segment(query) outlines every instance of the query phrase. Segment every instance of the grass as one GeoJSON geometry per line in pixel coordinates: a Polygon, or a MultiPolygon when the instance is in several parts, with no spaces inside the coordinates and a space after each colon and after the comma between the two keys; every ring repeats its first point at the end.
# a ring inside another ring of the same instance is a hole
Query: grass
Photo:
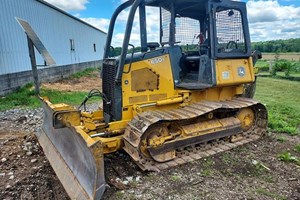
{"type": "Polygon", "coordinates": [[[265,60],[257,60],[256,65],[255,63],[255,67],[261,68],[264,67],[269,67],[269,63],[265,60]]]}
{"type": "Polygon", "coordinates": [[[205,169],[201,170],[201,176],[205,177],[212,176],[214,174],[214,170],[210,169],[205,169]]]}
{"type": "Polygon", "coordinates": [[[44,96],[50,97],[51,102],[54,103],[64,103],[72,105],[79,105],[84,99],[87,95],[87,92],[62,92],[55,90],[43,89],[41,93],[43,97],[44,96]]]}
{"type": "MultiPolygon", "coordinates": [[[[31,84],[27,84],[27,85],[10,94],[5,97],[0,98],[0,111],[11,109],[16,107],[27,108],[35,108],[40,107],[40,103],[38,99],[35,94],[33,85],[31,84]]],[[[54,103],[59,103],[63,102],[72,105],[79,105],[83,100],[87,94],[86,92],[61,92],[56,90],[42,89],[41,90],[41,96],[45,96],[50,97],[51,102],[54,103]]]]}
{"type": "Polygon", "coordinates": [[[82,77],[94,77],[98,76],[93,72],[99,71],[99,69],[95,68],[88,68],[84,70],[71,75],[69,78],[70,79],[78,79],[82,77]]]}
{"type": "MultiPolygon", "coordinates": [[[[35,108],[40,107],[40,103],[34,92],[34,88],[33,84],[28,84],[18,89],[14,92],[4,97],[0,97],[0,111],[11,109],[16,107],[27,108],[35,108]]],[[[53,90],[41,88],[41,96],[45,96],[49,97],[52,103],[66,103],[72,105],[79,105],[83,101],[87,94],[87,92],[61,92],[57,90],[53,90]]],[[[71,75],[68,79],[78,79],[82,77],[94,77],[98,75],[95,72],[99,70],[96,68],[88,68],[84,70],[71,75]]]]}
{"type": "Polygon", "coordinates": [[[295,152],[296,150],[299,154],[300,152],[300,144],[299,144],[295,146],[295,152]]]}
{"type": "Polygon", "coordinates": [[[177,181],[181,180],[181,177],[177,175],[172,175],[171,178],[171,180],[176,182],[177,181]]]}
{"type": "Polygon", "coordinates": [[[0,111],[6,110],[9,109],[20,106],[31,107],[36,107],[40,106],[39,102],[35,95],[34,89],[32,84],[27,84],[27,85],[8,95],[5,97],[0,98],[0,111]]]}
{"type": "Polygon", "coordinates": [[[300,120],[300,85],[298,82],[278,79],[266,78],[259,77],[257,81],[257,88],[255,98],[266,105],[268,111],[269,117],[269,126],[274,132],[283,133],[287,133],[291,135],[295,135],[299,134],[300,120]]]}
{"type": "MultiPolygon", "coordinates": [[[[277,72],[276,76],[277,78],[286,77],[284,72],[277,72]]],[[[259,72],[259,75],[267,76],[271,76],[272,75],[268,72],[259,72]]],[[[300,73],[292,73],[291,72],[290,77],[295,77],[299,78],[300,77],[300,73]]]]}
{"type": "Polygon", "coordinates": [[[225,164],[230,165],[231,163],[235,163],[236,161],[234,157],[228,152],[225,152],[222,156],[222,160],[225,164]]]}
{"type": "Polygon", "coordinates": [[[283,200],[287,199],[287,198],[276,193],[271,192],[267,190],[264,188],[257,188],[255,191],[256,193],[262,195],[270,197],[275,200],[283,200]]]}
{"type": "Polygon", "coordinates": [[[208,158],[210,157],[206,158],[205,158],[202,163],[202,167],[200,172],[199,174],[204,177],[210,176],[214,174],[216,172],[212,169],[215,163],[212,159],[213,158],[208,158]]]}
{"type": "Polygon", "coordinates": [[[287,139],[287,138],[283,136],[280,136],[276,137],[277,141],[281,143],[284,143],[287,139]]]}
{"type": "Polygon", "coordinates": [[[289,162],[296,163],[298,165],[300,165],[300,161],[298,157],[294,156],[289,152],[284,152],[278,155],[278,159],[285,162],[289,162]]]}

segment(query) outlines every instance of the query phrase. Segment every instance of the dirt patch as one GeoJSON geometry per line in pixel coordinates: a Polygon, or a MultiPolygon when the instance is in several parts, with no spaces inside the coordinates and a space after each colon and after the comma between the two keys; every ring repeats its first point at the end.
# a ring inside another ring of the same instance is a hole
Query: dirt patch
{"type": "Polygon", "coordinates": [[[106,191],[103,199],[271,199],[300,199],[300,167],[293,163],[288,163],[278,160],[277,155],[287,150],[299,157],[300,154],[292,149],[295,145],[300,143],[300,137],[292,137],[284,134],[287,140],[284,142],[277,142],[277,135],[273,134],[270,136],[266,136],[258,141],[213,156],[157,173],[142,173],[132,162],[127,154],[122,153],[106,156],[110,159],[106,162],[107,180],[117,177],[125,181],[130,175],[134,180],[127,185],[127,189],[123,190],[113,186],[106,191]],[[140,181],[136,181],[135,177],[141,177],[140,181]]]}
{"type": "Polygon", "coordinates": [[[0,144],[1,158],[2,160],[0,166],[1,170],[0,173],[0,199],[69,199],[67,195],[43,153],[34,135],[26,133],[6,131],[6,132],[0,131],[0,144]]]}
{"type": "MultiPolygon", "coordinates": [[[[232,150],[157,173],[151,172],[142,172],[127,154],[123,150],[105,157],[105,170],[107,186],[103,199],[271,199],[300,199],[300,168],[294,163],[289,163],[278,160],[277,155],[287,150],[296,156],[300,157],[300,153],[295,151],[293,147],[300,142],[300,137],[292,137],[284,134],[286,141],[280,142],[276,139],[278,135],[273,134],[270,136],[266,136],[260,140],[232,150]],[[267,169],[254,165],[253,160],[262,163],[267,169]]],[[[5,130],[0,131],[0,141],[1,159],[5,158],[6,162],[1,162],[0,166],[1,170],[0,175],[0,199],[69,199],[66,193],[43,153],[33,133],[26,133],[9,129],[5,130]]]]}
{"type": "Polygon", "coordinates": [[[88,92],[93,89],[97,89],[101,90],[102,88],[102,82],[99,76],[99,72],[94,72],[88,77],[82,77],[78,79],[67,79],[51,83],[43,83],[42,86],[44,88],[53,90],[66,91],[70,92],[71,91],[81,91],[88,92]]]}

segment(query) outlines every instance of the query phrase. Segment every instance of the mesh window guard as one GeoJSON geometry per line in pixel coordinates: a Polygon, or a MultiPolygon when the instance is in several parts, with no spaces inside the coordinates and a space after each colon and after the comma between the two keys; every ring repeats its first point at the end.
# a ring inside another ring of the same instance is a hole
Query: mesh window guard
{"type": "Polygon", "coordinates": [[[171,13],[167,10],[163,8],[161,8],[161,42],[164,43],[168,43],[170,38],[170,29],[171,17],[171,13]]]}
{"type": "Polygon", "coordinates": [[[242,18],[241,14],[239,10],[232,9],[228,9],[224,10],[218,11],[217,10],[216,17],[217,42],[218,53],[246,53],[246,49],[245,42],[243,27],[242,18]]]}
{"type": "MultiPolygon", "coordinates": [[[[197,37],[200,33],[200,24],[198,20],[193,19],[185,17],[177,17],[175,20],[175,34],[176,42],[181,44],[179,45],[189,45],[193,44],[197,45],[199,40],[197,37]]],[[[161,42],[164,43],[168,43],[170,39],[170,33],[171,13],[167,10],[161,7],[161,42]]]]}
{"type": "Polygon", "coordinates": [[[176,42],[180,42],[180,44],[185,45],[190,44],[188,45],[194,44],[198,44],[199,39],[197,37],[200,33],[200,24],[198,20],[193,19],[184,17],[179,17],[181,18],[176,18],[176,22],[175,20],[176,26],[176,42]]]}

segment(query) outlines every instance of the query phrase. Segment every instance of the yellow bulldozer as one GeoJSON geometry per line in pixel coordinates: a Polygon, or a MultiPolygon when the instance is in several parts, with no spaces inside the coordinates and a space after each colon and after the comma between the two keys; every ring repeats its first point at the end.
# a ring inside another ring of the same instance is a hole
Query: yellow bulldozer
{"type": "Polygon", "coordinates": [[[260,57],[259,53],[251,51],[251,46],[246,7],[244,2],[225,0],[129,0],[118,7],[111,18],[104,54],[102,72],[102,93],[97,89],[91,91],[82,104],[80,109],[63,103],[54,105],[47,97],[40,97],[45,113],[43,126],[37,134],[38,139],[48,159],[71,199],[100,199],[105,189],[104,160],[105,155],[124,149],[142,170],[159,171],[221,152],[258,139],[265,133],[267,125],[267,111],[264,105],[252,99],[255,87],[255,77],[254,64],[260,57]],[[123,10],[129,10],[122,50],[120,56],[114,56],[115,50],[111,45],[117,17],[123,10]],[[156,42],[147,41],[147,9],[154,6],[160,14],[159,31],[156,42]],[[90,112],[83,109],[88,99],[94,96],[102,96],[103,107],[90,112]],[[139,17],[140,44],[138,49],[130,42],[135,16],[139,17]]]}

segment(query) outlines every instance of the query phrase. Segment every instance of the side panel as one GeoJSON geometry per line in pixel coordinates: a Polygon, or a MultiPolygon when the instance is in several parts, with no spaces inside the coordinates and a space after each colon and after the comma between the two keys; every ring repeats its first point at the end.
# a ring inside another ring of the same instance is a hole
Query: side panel
{"type": "MultiPolygon", "coordinates": [[[[170,58],[168,54],[160,56],[132,63],[131,67],[130,72],[126,74],[124,72],[122,79],[123,106],[123,120],[132,118],[132,113],[130,109],[133,105],[139,104],[152,103],[164,99],[176,96],[176,91],[174,90],[174,86],[173,75],[171,67],[170,58]],[[139,84],[137,85],[137,79],[139,79],[139,84]],[[145,72],[145,74],[142,73],[145,72]]],[[[130,65],[126,64],[124,70],[124,71],[128,71],[130,65]]]]}
{"type": "Polygon", "coordinates": [[[237,85],[240,84],[254,82],[255,79],[254,74],[253,67],[252,58],[248,58],[250,59],[228,59],[216,60],[216,76],[217,86],[237,85]]]}

